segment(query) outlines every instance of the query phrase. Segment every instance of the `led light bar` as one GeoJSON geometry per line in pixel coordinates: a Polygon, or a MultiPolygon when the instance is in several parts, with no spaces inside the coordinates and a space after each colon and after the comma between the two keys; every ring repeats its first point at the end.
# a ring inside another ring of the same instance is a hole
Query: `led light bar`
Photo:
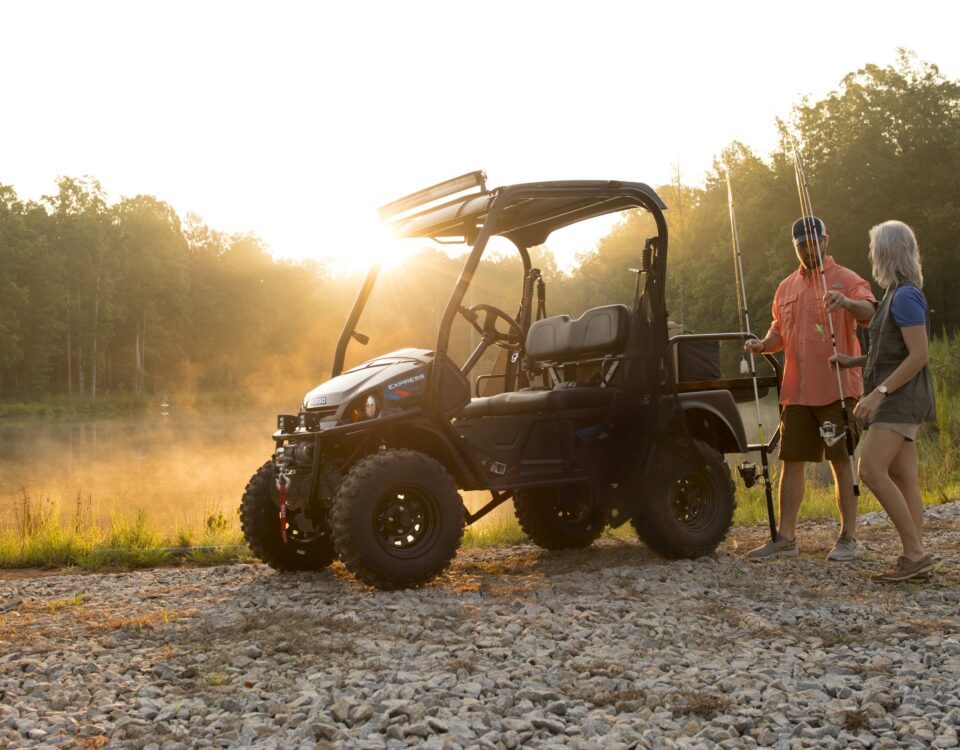
{"type": "Polygon", "coordinates": [[[475,171],[437,184],[401,198],[385,205],[378,209],[380,220],[384,221],[406,211],[473,188],[479,187],[481,192],[486,192],[485,184],[486,176],[483,171],[475,171]]]}

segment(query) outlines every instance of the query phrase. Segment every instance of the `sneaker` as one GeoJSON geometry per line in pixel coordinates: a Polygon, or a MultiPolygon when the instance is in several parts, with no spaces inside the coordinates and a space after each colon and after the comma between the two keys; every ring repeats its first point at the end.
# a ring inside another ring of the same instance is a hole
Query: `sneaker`
{"type": "Polygon", "coordinates": [[[775,558],[798,557],[798,551],[796,543],[796,539],[788,540],[783,537],[778,537],[777,541],[772,541],[762,546],[750,551],[747,556],[749,560],[760,562],[775,558]]]}
{"type": "Polygon", "coordinates": [[[863,558],[863,551],[857,539],[842,533],[832,550],[827,554],[826,559],[832,561],[855,561],[863,558]]]}
{"type": "Polygon", "coordinates": [[[890,569],[871,575],[870,580],[877,582],[899,582],[926,576],[934,567],[934,561],[931,554],[927,554],[915,561],[911,561],[903,556],[898,557],[896,564],[890,569]]]}

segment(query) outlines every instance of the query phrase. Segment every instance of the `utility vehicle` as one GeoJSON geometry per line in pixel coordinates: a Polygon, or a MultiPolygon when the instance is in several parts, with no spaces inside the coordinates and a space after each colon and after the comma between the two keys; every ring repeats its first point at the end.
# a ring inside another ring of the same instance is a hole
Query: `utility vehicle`
{"type": "MultiPolygon", "coordinates": [[[[359,579],[383,589],[418,586],[440,574],[455,556],[464,528],[511,498],[521,527],[535,543],[547,549],[588,547],[607,527],[630,522],[648,547],[668,558],[692,558],[712,552],[726,535],[735,512],[734,487],[724,455],[758,449],[748,443],[734,397],[748,392],[749,378],[722,379],[712,369],[684,378],[684,367],[720,339],[744,339],[741,333],[669,336],[664,294],[668,236],[662,199],[644,183],[609,181],[541,182],[487,189],[484,173],[477,171],[431,187],[382,207],[381,218],[398,237],[466,242],[469,252],[439,322],[435,348],[395,350],[344,371],[346,349],[351,340],[366,341],[356,328],[380,269],[376,265],[367,276],[337,343],[331,379],[306,394],[298,413],[278,415],[274,454],[249,481],[241,502],[242,531],[254,553],[278,570],[318,570],[339,558],[359,579]],[[579,315],[545,315],[542,276],[531,264],[530,249],[544,243],[553,231],[587,219],[628,210],[646,211],[657,232],[637,248],[634,304],[606,304],[579,315]],[[509,239],[522,261],[516,316],[486,302],[465,306],[469,289],[492,236],[509,239]],[[461,363],[451,358],[451,330],[458,317],[466,320],[479,338],[475,350],[461,363]],[[488,491],[491,500],[472,515],[466,511],[458,490],[488,491]],[[498,372],[476,372],[489,346],[503,351],[498,372]]],[[[780,387],[777,368],[760,385],[780,387]]],[[[740,469],[748,483],[756,478],[750,463],[740,469]]]]}

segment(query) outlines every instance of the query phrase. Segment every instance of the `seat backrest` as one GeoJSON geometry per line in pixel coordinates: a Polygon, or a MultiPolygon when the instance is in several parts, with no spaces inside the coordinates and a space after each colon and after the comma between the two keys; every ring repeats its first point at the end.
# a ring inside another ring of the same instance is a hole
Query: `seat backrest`
{"type": "Polygon", "coordinates": [[[536,362],[571,362],[586,358],[622,354],[626,345],[632,312],[626,305],[618,304],[590,309],[574,320],[569,315],[558,315],[534,322],[530,327],[526,340],[526,354],[529,360],[536,362]]]}

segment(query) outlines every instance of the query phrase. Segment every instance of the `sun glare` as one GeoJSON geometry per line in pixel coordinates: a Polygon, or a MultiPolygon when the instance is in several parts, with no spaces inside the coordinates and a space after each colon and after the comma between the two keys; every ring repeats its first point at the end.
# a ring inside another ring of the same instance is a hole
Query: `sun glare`
{"type": "Polygon", "coordinates": [[[334,272],[347,274],[366,270],[374,264],[379,263],[386,268],[402,264],[417,248],[406,240],[399,240],[385,227],[379,224],[374,217],[359,229],[355,227],[342,231],[328,231],[326,247],[338,249],[333,252],[323,252],[320,257],[330,264],[334,272]]]}
{"type": "MultiPolygon", "coordinates": [[[[379,263],[384,270],[402,265],[418,253],[426,249],[437,250],[451,256],[463,255],[470,248],[464,243],[441,244],[426,238],[397,238],[388,227],[381,225],[374,219],[361,224],[349,224],[349,229],[327,227],[325,234],[325,248],[338,248],[334,251],[323,250],[318,253],[318,259],[328,264],[333,272],[338,275],[367,271],[374,263],[379,263]]],[[[491,249],[495,251],[499,249],[501,238],[492,238],[491,249]]]]}

